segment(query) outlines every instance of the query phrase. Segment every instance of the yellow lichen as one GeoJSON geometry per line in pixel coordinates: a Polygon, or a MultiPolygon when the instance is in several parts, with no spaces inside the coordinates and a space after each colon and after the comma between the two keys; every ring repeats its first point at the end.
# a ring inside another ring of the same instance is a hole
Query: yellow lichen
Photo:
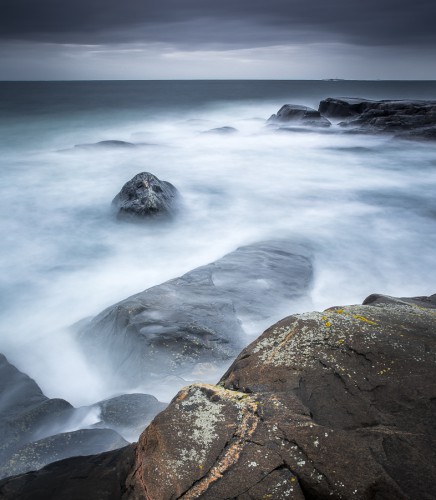
{"type": "Polygon", "coordinates": [[[364,317],[359,315],[353,314],[353,317],[356,319],[361,321],[372,325],[376,325],[377,323],[364,317]]]}

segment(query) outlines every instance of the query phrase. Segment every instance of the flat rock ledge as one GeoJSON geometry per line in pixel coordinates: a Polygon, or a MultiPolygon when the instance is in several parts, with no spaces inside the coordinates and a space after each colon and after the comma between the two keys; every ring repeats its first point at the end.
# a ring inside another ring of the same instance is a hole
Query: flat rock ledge
{"type": "Polygon", "coordinates": [[[90,456],[80,462],[65,461],[54,464],[39,472],[0,481],[0,497],[7,499],[55,498],[49,495],[37,497],[51,484],[59,485],[59,474],[65,474],[69,466],[68,497],[61,486],[56,490],[56,499],[75,498],[72,478],[77,468],[85,468],[89,474],[76,481],[76,486],[90,499],[238,499],[429,499],[433,498],[436,475],[435,445],[436,383],[436,296],[395,299],[373,294],[360,306],[333,307],[325,311],[289,316],[272,326],[242,352],[217,385],[195,384],[180,391],[167,408],[157,416],[141,436],[135,450],[131,447],[94,457],[92,468],[90,456]],[[109,469],[113,471],[106,493],[102,492],[102,477],[109,469]]]}

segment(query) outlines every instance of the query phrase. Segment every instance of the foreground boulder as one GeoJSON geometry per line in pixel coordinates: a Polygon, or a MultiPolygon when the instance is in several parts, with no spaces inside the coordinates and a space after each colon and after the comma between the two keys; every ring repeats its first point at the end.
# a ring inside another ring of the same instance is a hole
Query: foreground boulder
{"type": "Polygon", "coordinates": [[[293,104],[285,104],[278,112],[269,118],[268,122],[279,124],[287,124],[287,123],[305,126],[316,127],[329,127],[331,124],[329,120],[320,114],[320,112],[312,108],[305,106],[293,104]]]}
{"type": "Polygon", "coordinates": [[[195,384],[182,390],[143,433],[137,445],[100,455],[71,459],[55,463],[39,471],[0,481],[0,496],[6,500],[97,499],[101,500],[228,499],[246,500],[267,498],[276,499],[433,499],[436,476],[435,444],[436,390],[436,296],[395,299],[373,294],[360,306],[334,307],[325,311],[289,316],[267,330],[240,354],[218,385],[195,384]]]}
{"type": "Polygon", "coordinates": [[[129,498],[188,499],[316,498],[357,499],[383,498],[388,499],[433,498],[436,475],[436,463],[434,454],[436,405],[436,310],[430,301],[415,305],[400,302],[344,307],[288,317],[267,330],[261,337],[243,351],[217,386],[194,385],[182,390],[165,411],[158,415],[141,437],[137,447],[136,464],[128,479],[129,498]]]}
{"type": "Polygon", "coordinates": [[[79,340],[89,358],[105,372],[105,376],[115,378],[128,385],[145,383],[154,376],[161,383],[164,375],[182,375],[196,370],[198,374],[209,372],[209,378],[222,362],[230,362],[247,342],[246,335],[246,326],[264,324],[275,314],[282,314],[282,310],[290,307],[292,303],[306,295],[312,278],[312,269],[309,250],[285,240],[258,243],[242,247],[213,263],[196,269],[179,278],[174,279],[133,296],[103,311],[78,333],[79,340]]]}
{"type": "Polygon", "coordinates": [[[112,200],[112,207],[116,211],[118,219],[141,220],[149,220],[159,218],[170,218],[176,214],[179,199],[179,195],[178,191],[173,185],[166,181],[162,181],[152,174],[147,172],[143,172],[138,174],[125,184],[118,195],[112,200]]]}
{"type": "Polygon", "coordinates": [[[409,138],[436,139],[436,101],[388,100],[377,101],[355,98],[329,98],[320,102],[319,111],[323,116],[335,119],[346,119],[339,124],[345,128],[362,133],[390,133],[401,138],[409,138]]]}

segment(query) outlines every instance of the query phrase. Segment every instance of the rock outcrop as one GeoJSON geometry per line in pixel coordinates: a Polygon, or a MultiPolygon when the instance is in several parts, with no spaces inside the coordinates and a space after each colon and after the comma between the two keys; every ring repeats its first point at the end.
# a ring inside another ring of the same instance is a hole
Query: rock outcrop
{"type": "Polygon", "coordinates": [[[125,480],[134,463],[134,456],[135,446],[131,445],[121,449],[87,457],[77,457],[59,461],[49,465],[40,471],[17,476],[0,481],[0,499],[5,500],[116,500],[120,500],[125,492],[125,480]]]}
{"type": "Polygon", "coordinates": [[[321,116],[320,112],[312,108],[305,106],[293,104],[286,104],[281,107],[277,113],[272,115],[267,122],[278,124],[284,124],[289,123],[289,124],[312,127],[329,127],[331,124],[327,117],[321,116]]]}
{"type": "Polygon", "coordinates": [[[377,101],[355,98],[329,98],[320,102],[319,111],[323,116],[335,119],[346,119],[339,124],[348,130],[361,133],[390,133],[400,138],[411,139],[436,139],[436,101],[385,100],[377,101]]]}
{"type": "Polygon", "coordinates": [[[431,300],[407,305],[403,301],[360,306],[334,307],[324,312],[291,316],[279,322],[243,351],[217,386],[193,385],[180,392],[165,411],[158,415],[141,437],[137,447],[135,466],[128,479],[128,498],[182,499],[269,498],[365,499],[369,498],[428,499],[433,498],[436,467],[434,451],[436,404],[436,310],[431,300]]]}
{"type": "Polygon", "coordinates": [[[125,219],[133,221],[144,220],[148,221],[157,219],[170,218],[176,214],[180,198],[178,190],[169,182],[160,180],[153,174],[147,172],[143,172],[138,174],[125,184],[118,195],[112,200],[112,207],[116,211],[118,219],[125,219]]]}
{"type": "Polygon", "coordinates": [[[436,296],[397,299],[373,294],[360,306],[333,307],[325,311],[289,316],[272,326],[242,352],[217,385],[195,384],[183,389],[143,433],[135,449],[131,447],[97,456],[72,459],[53,464],[40,471],[0,481],[0,495],[6,500],[18,498],[26,500],[50,499],[55,488],[57,500],[81,498],[137,500],[192,499],[329,499],[433,499],[436,476],[435,444],[436,388],[436,296]]]}
{"type": "Polygon", "coordinates": [[[145,394],[127,394],[108,399],[87,407],[75,408],[63,399],[50,399],[44,395],[35,381],[11,365],[4,356],[0,356],[0,478],[38,469],[50,463],[61,459],[75,456],[96,454],[126,446],[128,442],[122,436],[130,440],[135,440],[156,414],[163,410],[167,405],[158,401],[155,397],[145,394]]]}
{"type": "Polygon", "coordinates": [[[309,251],[302,246],[280,240],[260,243],[242,247],[211,264],[195,269],[182,276],[139,293],[105,310],[80,331],[78,335],[81,344],[94,363],[110,377],[114,377],[127,384],[140,384],[154,376],[161,380],[164,375],[183,375],[195,369],[213,372],[221,363],[233,360],[246,342],[246,324],[263,324],[276,314],[307,294],[312,276],[312,268],[309,251]]]}
{"type": "Polygon", "coordinates": [[[61,399],[50,399],[43,394],[36,382],[9,363],[5,356],[0,354],[0,463],[4,463],[9,457],[23,446],[34,440],[36,435],[40,439],[49,435],[48,429],[58,428],[63,425],[71,416],[74,410],[72,406],[66,401],[61,399]]]}
{"type": "Polygon", "coordinates": [[[115,431],[108,429],[83,429],[75,431],[56,434],[49,437],[28,443],[15,452],[4,463],[0,464],[0,478],[40,469],[48,464],[70,457],[92,455],[118,449],[126,446],[130,443],[124,439],[115,431]]]}

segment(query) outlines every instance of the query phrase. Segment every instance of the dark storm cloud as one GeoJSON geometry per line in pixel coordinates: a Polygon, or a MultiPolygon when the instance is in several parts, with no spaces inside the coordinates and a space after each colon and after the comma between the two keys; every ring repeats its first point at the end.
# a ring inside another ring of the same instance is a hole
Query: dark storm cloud
{"type": "Polygon", "coordinates": [[[420,0],[411,4],[410,0],[269,0],[224,0],[218,1],[196,0],[1,0],[0,35],[3,39],[46,41],[62,43],[105,43],[115,41],[171,42],[177,44],[189,44],[257,46],[306,41],[316,42],[333,40],[362,45],[436,45],[436,31],[434,27],[435,8],[433,1],[420,0]]]}

